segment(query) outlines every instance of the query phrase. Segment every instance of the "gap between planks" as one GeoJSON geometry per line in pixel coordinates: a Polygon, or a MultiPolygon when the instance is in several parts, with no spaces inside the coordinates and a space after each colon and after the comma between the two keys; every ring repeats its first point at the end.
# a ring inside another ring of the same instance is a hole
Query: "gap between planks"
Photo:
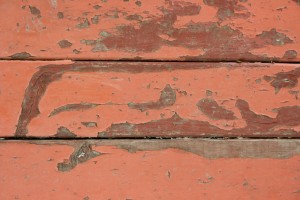
{"type": "Polygon", "coordinates": [[[34,62],[43,61],[63,61],[84,62],[107,62],[111,63],[116,62],[126,62],[151,63],[157,63],[162,62],[171,63],[169,62],[176,63],[190,63],[188,62],[195,63],[269,63],[274,64],[278,63],[285,64],[300,64],[300,62],[298,61],[288,61],[290,62],[284,61],[278,61],[268,60],[264,61],[246,60],[221,60],[216,59],[210,60],[211,59],[203,60],[160,60],[154,59],[156,60],[148,59],[139,60],[123,59],[108,59],[110,60],[102,59],[68,59],[52,58],[54,59],[45,58],[33,59],[35,58],[19,59],[14,59],[0,58],[0,61],[28,61],[34,62]]]}
{"type": "Polygon", "coordinates": [[[19,141],[26,140],[30,141],[49,140],[57,141],[60,140],[71,140],[69,141],[76,140],[127,140],[167,140],[188,139],[194,139],[213,140],[231,140],[229,141],[238,140],[276,140],[280,139],[285,140],[296,140],[300,139],[300,137],[210,137],[198,137],[200,136],[192,137],[86,137],[68,138],[48,137],[16,137],[12,136],[14,137],[2,137],[1,136],[0,141],[6,140],[7,141],[19,141]]]}

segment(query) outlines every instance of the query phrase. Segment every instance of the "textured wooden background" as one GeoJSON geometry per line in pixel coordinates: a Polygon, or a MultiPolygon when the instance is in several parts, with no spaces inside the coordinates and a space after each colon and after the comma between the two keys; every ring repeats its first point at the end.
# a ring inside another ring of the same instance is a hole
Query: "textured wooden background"
{"type": "Polygon", "coordinates": [[[0,0],[0,123],[0,199],[72,199],[87,200],[102,199],[106,200],[169,199],[253,199],[300,200],[300,106],[299,102],[300,54],[300,0],[202,0],[118,0],[0,0]]]}
{"type": "Polygon", "coordinates": [[[299,0],[279,0],[275,1],[269,0],[187,0],[183,1],[167,0],[121,0],[117,1],[109,0],[90,0],[86,1],[74,0],[0,0],[0,18],[4,19],[1,23],[1,50],[0,57],[8,59],[57,59],[112,60],[135,60],[139,59],[156,60],[221,60],[234,61],[238,60],[253,61],[300,61],[300,28],[299,24],[300,12],[299,0]]]}

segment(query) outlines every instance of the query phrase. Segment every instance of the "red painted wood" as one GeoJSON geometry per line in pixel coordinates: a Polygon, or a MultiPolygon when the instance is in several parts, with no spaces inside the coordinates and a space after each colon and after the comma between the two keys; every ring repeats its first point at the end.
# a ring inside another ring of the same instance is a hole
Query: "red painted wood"
{"type": "Polygon", "coordinates": [[[96,0],[83,1],[65,0],[49,0],[45,1],[35,0],[0,0],[0,18],[4,19],[0,25],[1,50],[0,58],[11,59],[53,59],[118,60],[127,59],[134,60],[138,59],[173,60],[221,60],[284,61],[288,62],[300,61],[300,27],[298,26],[300,18],[300,5],[298,0],[279,0],[275,1],[269,0],[244,0],[218,1],[206,0],[202,1],[194,0],[177,1],[173,0],[132,0],[128,1],[96,0]]]}
{"type": "Polygon", "coordinates": [[[131,140],[112,140],[101,141],[97,140],[71,141],[67,142],[63,141],[0,141],[0,171],[1,199],[72,199],[76,200],[97,199],[228,199],[250,199],[263,200],[267,199],[286,200],[295,200],[299,199],[300,172],[299,168],[300,152],[300,140],[227,140],[223,141],[209,140],[185,139],[187,140],[141,140],[137,141],[131,140]]]}
{"type": "Polygon", "coordinates": [[[300,73],[298,64],[214,63],[187,63],[111,62],[73,62],[69,61],[41,62],[1,61],[0,66],[0,114],[5,117],[0,118],[0,136],[5,137],[11,136],[48,137],[141,137],[149,136],[160,137],[180,137],[187,136],[200,137],[204,136],[237,137],[299,137],[300,113],[298,93],[299,89],[298,81],[300,73]]]}

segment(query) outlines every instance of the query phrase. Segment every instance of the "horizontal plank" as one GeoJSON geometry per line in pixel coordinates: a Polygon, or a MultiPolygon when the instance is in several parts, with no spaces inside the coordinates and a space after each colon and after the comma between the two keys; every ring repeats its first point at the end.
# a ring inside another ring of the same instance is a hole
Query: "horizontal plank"
{"type": "Polygon", "coordinates": [[[0,137],[7,137],[13,136],[22,137],[138,137],[181,137],[185,136],[200,137],[204,136],[247,137],[300,137],[300,131],[299,80],[300,74],[300,67],[296,64],[216,63],[128,62],[79,62],[65,61],[49,62],[1,61],[0,66],[0,117],[0,137]]]}
{"type": "Polygon", "coordinates": [[[265,61],[269,60],[290,62],[300,61],[300,27],[296,25],[300,19],[300,7],[299,0],[235,0],[221,1],[205,0],[201,1],[195,0],[176,1],[172,0],[157,0],[153,1],[137,0],[112,1],[108,0],[91,0],[87,1],[61,0],[42,1],[38,0],[12,0],[8,1],[2,0],[0,6],[0,16],[3,21],[0,25],[1,30],[0,34],[1,44],[0,58],[11,59],[71,59],[118,60],[127,59],[183,60],[244,60],[265,61]]]}
{"type": "Polygon", "coordinates": [[[218,140],[184,139],[175,139],[171,140],[104,140],[46,141],[0,141],[0,162],[5,164],[0,164],[0,171],[1,199],[51,199],[106,199],[230,199],[262,199],[294,200],[299,199],[300,172],[299,168],[300,154],[300,140],[218,140]]]}

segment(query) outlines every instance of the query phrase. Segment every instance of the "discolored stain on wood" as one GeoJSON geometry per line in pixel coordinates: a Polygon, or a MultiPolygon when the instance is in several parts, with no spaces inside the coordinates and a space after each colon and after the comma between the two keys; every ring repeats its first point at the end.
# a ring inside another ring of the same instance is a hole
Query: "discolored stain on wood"
{"type": "Polygon", "coordinates": [[[142,2],[140,1],[136,1],[135,4],[140,7],[141,5],[142,7],[142,2]]]}
{"type": "Polygon", "coordinates": [[[95,5],[92,7],[96,10],[100,9],[102,7],[99,5],[95,5]]]}
{"type": "Polygon", "coordinates": [[[263,31],[260,35],[259,33],[258,38],[262,39],[262,40],[268,44],[277,45],[281,46],[287,44],[294,42],[288,37],[285,34],[277,32],[278,31],[274,28],[269,31],[263,31]]]}
{"type": "Polygon", "coordinates": [[[52,117],[61,113],[64,112],[79,110],[84,110],[91,109],[98,106],[100,104],[90,103],[79,103],[77,104],[70,104],[66,105],[56,108],[50,113],[49,117],[52,117]]]}
{"type": "Polygon", "coordinates": [[[57,131],[57,132],[54,136],[54,137],[63,138],[72,138],[76,137],[76,134],[75,134],[68,129],[68,128],[62,126],[58,128],[57,131]]]}
{"type": "Polygon", "coordinates": [[[12,59],[27,59],[33,57],[30,53],[26,52],[19,52],[21,53],[17,53],[10,56],[12,59]]]}
{"type": "Polygon", "coordinates": [[[97,127],[97,123],[95,122],[82,122],[80,123],[86,127],[90,128],[91,127],[97,127]]]}
{"type": "Polygon", "coordinates": [[[296,4],[300,6],[300,0],[291,0],[294,1],[296,3],[298,3],[296,4]]]}
{"type": "Polygon", "coordinates": [[[274,77],[270,77],[271,83],[270,83],[273,88],[274,86],[275,92],[276,93],[277,93],[283,88],[294,88],[298,83],[298,78],[300,78],[300,68],[298,68],[296,69],[291,71],[285,72],[281,72],[277,73],[274,77]]]}
{"type": "Polygon", "coordinates": [[[82,22],[80,22],[80,23],[76,25],[76,28],[80,29],[84,29],[89,27],[90,25],[90,23],[88,19],[86,18],[82,19],[81,18],[82,22]]]}
{"type": "Polygon", "coordinates": [[[67,40],[62,40],[58,42],[58,44],[60,47],[61,48],[68,48],[72,46],[72,43],[67,40]]]}
{"type": "Polygon", "coordinates": [[[92,18],[91,19],[92,24],[98,24],[99,22],[99,16],[101,15],[96,15],[92,18]]]}
{"type": "Polygon", "coordinates": [[[126,19],[131,21],[132,20],[140,21],[144,18],[140,15],[134,14],[132,15],[128,15],[126,18],[126,19]]]}
{"type": "Polygon", "coordinates": [[[59,12],[58,11],[57,16],[59,19],[63,19],[64,17],[64,13],[63,12],[59,12]]]}
{"type": "Polygon", "coordinates": [[[286,106],[288,107],[284,107],[276,109],[277,113],[278,111],[277,120],[279,124],[283,124],[289,126],[295,126],[299,125],[300,121],[300,106],[286,106]]]}
{"type": "Polygon", "coordinates": [[[176,92],[172,89],[170,85],[169,84],[165,86],[165,87],[161,92],[161,94],[159,99],[157,102],[139,103],[130,103],[129,102],[128,107],[134,109],[138,109],[142,111],[142,112],[151,109],[160,109],[165,107],[172,106],[176,101],[176,92]]]}
{"type": "Polygon", "coordinates": [[[37,8],[34,6],[29,6],[29,7],[31,14],[36,16],[40,18],[41,16],[41,11],[37,8]]]}
{"type": "Polygon", "coordinates": [[[219,106],[217,102],[215,100],[208,98],[204,98],[206,99],[201,99],[197,104],[198,109],[202,111],[204,114],[213,119],[220,119],[231,120],[236,119],[233,112],[229,110],[227,110],[221,106],[219,106]]]}
{"type": "Polygon", "coordinates": [[[195,120],[182,119],[176,112],[171,118],[166,119],[154,120],[149,122],[138,124],[132,124],[127,122],[118,124],[112,124],[109,128],[102,132],[98,132],[98,137],[117,137],[118,135],[127,136],[147,135],[158,136],[166,136],[170,135],[177,136],[175,135],[185,136],[192,135],[200,130],[203,133],[211,133],[212,135],[225,133],[223,130],[211,125],[207,122],[195,120]]]}
{"type": "Polygon", "coordinates": [[[209,90],[206,90],[206,96],[212,96],[213,94],[213,92],[209,90]]]}
{"type": "Polygon", "coordinates": [[[289,59],[293,59],[297,57],[297,53],[298,55],[297,51],[293,50],[287,50],[284,55],[283,58],[289,59]]]}
{"type": "Polygon", "coordinates": [[[203,1],[206,5],[211,6],[218,8],[217,15],[219,19],[224,20],[232,18],[249,18],[251,14],[243,4],[239,4],[239,1],[235,0],[231,1],[225,1],[205,0],[203,1]]]}
{"type": "Polygon", "coordinates": [[[57,169],[62,172],[66,172],[71,170],[77,166],[77,165],[85,162],[91,159],[101,155],[102,154],[98,152],[93,150],[91,145],[86,142],[83,143],[83,144],[76,148],[74,152],[70,155],[69,159],[65,160],[62,162],[57,164],[57,169]]]}
{"type": "Polygon", "coordinates": [[[76,54],[82,53],[78,50],[76,49],[75,49],[73,49],[73,53],[76,54]]]}
{"type": "MultiPolygon", "coordinates": [[[[178,1],[168,1],[168,3],[171,9],[172,13],[176,13],[177,16],[189,16],[198,15],[200,13],[201,7],[201,6],[190,2],[178,1]]],[[[164,10],[167,11],[168,13],[168,10],[164,10]]]]}

